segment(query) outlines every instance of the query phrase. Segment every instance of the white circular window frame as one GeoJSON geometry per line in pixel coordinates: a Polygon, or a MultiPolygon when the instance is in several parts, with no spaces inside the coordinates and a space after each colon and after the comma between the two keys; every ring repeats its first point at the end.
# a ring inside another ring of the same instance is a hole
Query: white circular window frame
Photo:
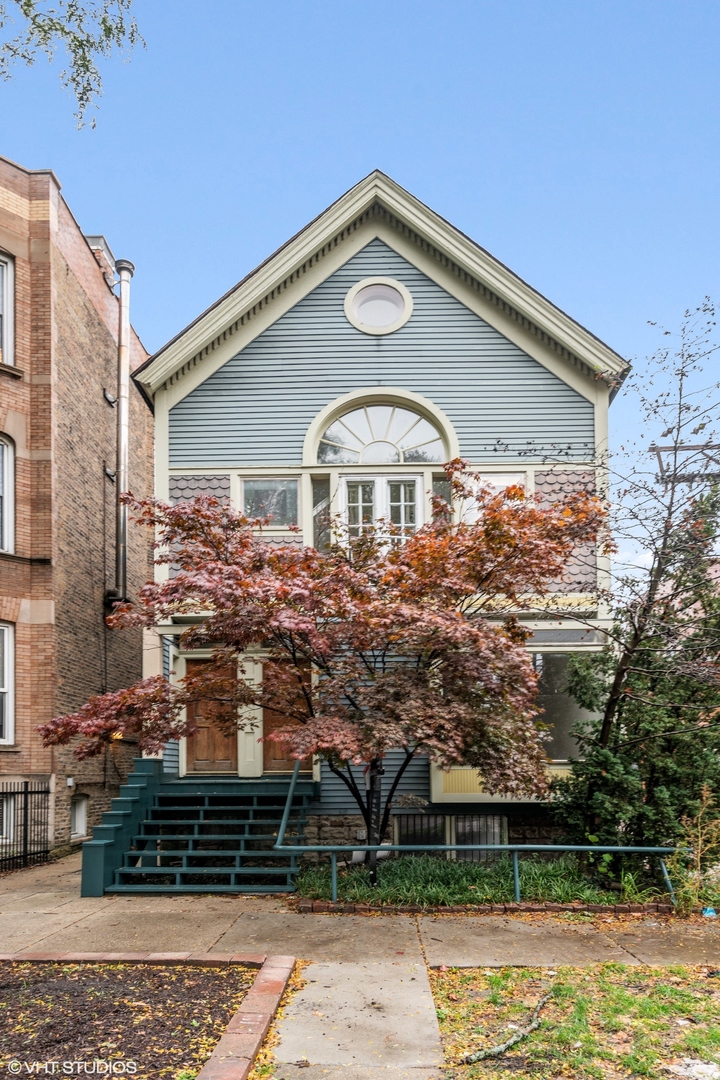
{"type": "Polygon", "coordinates": [[[358,281],[347,293],[344,303],[344,313],[349,322],[356,328],[362,332],[371,335],[379,336],[393,333],[406,324],[413,312],[413,299],[408,289],[401,283],[394,279],[383,277],[370,277],[358,281]],[[359,320],[354,310],[354,302],[359,292],[367,287],[373,285],[385,285],[394,289],[401,295],[404,305],[402,315],[394,322],[383,327],[370,326],[359,320]]]}

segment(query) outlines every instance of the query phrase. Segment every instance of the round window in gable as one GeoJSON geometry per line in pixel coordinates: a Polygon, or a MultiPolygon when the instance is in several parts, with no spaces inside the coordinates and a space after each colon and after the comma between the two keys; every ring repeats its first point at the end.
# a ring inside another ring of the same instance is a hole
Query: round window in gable
{"type": "Polygon", "coordinates": [[[345,314],[351,324],[364,333],[375,335],[382,335],[394,332],[404,325],[409,319],[413,309],[412,297],[406,287],[396,280],[387,278],[367,278],[360,281],[350,289],[345,298],[344,307],[345,314]]]}

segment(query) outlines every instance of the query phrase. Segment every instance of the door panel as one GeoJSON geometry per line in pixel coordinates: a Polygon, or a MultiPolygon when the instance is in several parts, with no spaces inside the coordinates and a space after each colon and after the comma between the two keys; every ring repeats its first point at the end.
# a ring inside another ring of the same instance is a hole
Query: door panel
{"type": "MultiPolygon", "coordinates": [[[[195,735],[187,739],[187,764],[186,768],[188,773],[230,773],[237,776],[238,768],[238,741],[236,732],[228,737],[210,722],[203,719],[203,703],[199,702],[187,708],[188,718],[196,721],[199,729],[195,735]]],[[[186,670],[189,675],[207,661],[201,660],[186,660],[186,670]]]]}
{"type": "MultiPolygon", "coordinates": [[[[281,772],[292,772],[295,766],[295,759],[288,757],[284,746],[266,737],[269,733],[277,729],[295,725],[299,723],[272,710],[263,709],[263,769],[264,773],[281,772]]],[[[302,760],[301,767],[301,772],[312,772],[312,756],[302,760]]],[[[309,680],[309,671],[306,676],[309,680]]]]}

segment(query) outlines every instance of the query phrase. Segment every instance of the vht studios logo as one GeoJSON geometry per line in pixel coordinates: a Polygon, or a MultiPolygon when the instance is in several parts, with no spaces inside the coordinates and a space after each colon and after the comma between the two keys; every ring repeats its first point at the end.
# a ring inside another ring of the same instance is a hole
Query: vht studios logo
{"type": "Polygon", "coordinates": [[[45,1076],[49,1075],[66,1076],[78,1076],[91,1075],[104,1076],[133,1075],[137,1073],[137,1063],[133,1061],[94,1059],[89,1061],[23,1061],[15,1059],[10,1061],[6,1067],[9,1074],[13,1076],[45,1076]]]}

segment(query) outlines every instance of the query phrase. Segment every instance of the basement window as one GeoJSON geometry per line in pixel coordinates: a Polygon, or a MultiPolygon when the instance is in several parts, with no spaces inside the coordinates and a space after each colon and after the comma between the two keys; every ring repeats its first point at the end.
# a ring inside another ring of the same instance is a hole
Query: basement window
{"type": "Polygon", "coordinates": [[[87,836],[87,816],[88,796],[84,795],[76,795],[71,800],[71,839],[79,839],[87,836]]]}

